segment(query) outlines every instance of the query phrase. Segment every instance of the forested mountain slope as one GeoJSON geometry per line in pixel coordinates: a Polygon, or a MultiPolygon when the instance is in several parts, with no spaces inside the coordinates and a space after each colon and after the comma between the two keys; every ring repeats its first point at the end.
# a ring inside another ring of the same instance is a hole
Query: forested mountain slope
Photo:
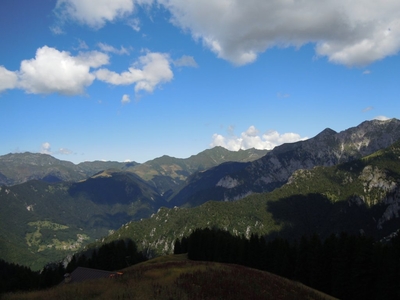
{"type": "Polygon", "coordinates": [[[200,206],[188,209],[181,208],[161,209],[149,219],[129,223],[103,240],[108,241],[126,237],[131,238],[150,255],[172,252],[174,240],[188,235],[197,228],[213,227],[227,230],[234,234],[249,237],[253,233],[264,235],[271,239],[278,236],[293,240],[305,234],[315,233],[324,238],[333,233],[339,233],[343,231],[354,234],[365,234],[379,240],[386,237],[400,229],[399,209],[400,205],[400,142],[396,142],[392,146],[351,162],[329,167],[318,167],[308,170],[299,170],[293,174],[287,184],[269,193],[255,194],[240,200],[231,202],[220,202],[210,201],[200,206]]]}

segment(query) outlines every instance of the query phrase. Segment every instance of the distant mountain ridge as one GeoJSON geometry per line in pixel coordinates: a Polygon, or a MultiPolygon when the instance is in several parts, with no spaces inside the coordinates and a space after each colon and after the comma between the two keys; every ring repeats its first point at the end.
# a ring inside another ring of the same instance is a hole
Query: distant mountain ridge
{"type": "Polygon", "coordinates": [[[57,159],[47,154],[43,154],[26,152],[24,153],[11,153],[6,155],[0,156],[0,185],[5,185],[10,186],[26,182],[30,180],[41,180],[46,182],[77,181],[82,180],[100,171],[111,168],[121,168],[126,164],[117,162],[105,162],[101,161],[85,162],[76,165],[71,162],[57,159]]]}
{"type": "Polygon", "coordinates": [[[269,150],[262,150],[252,149],[235,151],[231,151],[221,147],[205,150],[197,154],[185,159],[176,158],[165,155],[146,162],[142,164],[135,162],[98,161],[84,162],[77,164],[67,161],[57,159],[47,154],[32,153],[28,152],[22,153],[12,153],[0,156],[0,185],[5,185],[10,186],[26,182],[30,180],[41,180],[46,182],[77,181],[85,179],[99,172],[109,169],[117,169],[134,173],[147,181],[151,181],[162,193],[179,185],[190,175],[195,172],[200,170],[204,170],[224,162],[231,161],[251,161],[259,158],[266,154],[269,150]]]}

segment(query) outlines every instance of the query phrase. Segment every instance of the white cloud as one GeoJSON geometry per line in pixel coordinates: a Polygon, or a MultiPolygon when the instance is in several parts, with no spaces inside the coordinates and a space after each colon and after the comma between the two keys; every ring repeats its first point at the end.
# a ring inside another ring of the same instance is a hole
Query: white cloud
{"type": "Polygon", "coordinates": [[[40,94],[44,94],[57,93],[65,95],[71,95],[82,94],[87,86],[91,85],[95,77],[90,71],[91,67],[96,68],[108,63],[108,55],[96,51],[80,53],[78,56],[71,56],[70,52],[60,51],[56,49],[45,46],[38,49],[34,59],[26,60],[22,61],[19,74],[20,78],[19,86],[29,93],[40,94]]]}
{"type": "Polygon", "coordinates": [[[42,144],[41,147],[41,153],[44,154],[51,154],[51,146],[49,142],[46,142],[42,144]]]}
{"type": "Polygon", "coordinates": [[[129,55],[129,51],[123,46],[121,46],[121,49],[118,49],[110,45],[105,44],[101,43],[98,43],[97,45],[100,49],[101,51],[114,53],[119,55],[123,55],[124,54],[129,55]]]}
{"type": "Polygon", "coordinates": [[[56,35],[60,35],[65,33],[60,26],[53,26],[51,27],[50,28],[51,32],[56,35]]]}
{"type": "Polygon", "coordinates": [[[273,47],[299,47],[308,43],[314,43],[317,56],[326,56],[329,61],[350,66],[368,64],[399,52],[400,48],[400,21],[398,16],[400,9],[400,1],[396,0],[377,1],[373,0],[323,0],[292,1],[274,0],[218,0],[69,0],[58,0],[55,10],[61,21],[73,20],[97,29],[121,17],[136,31],[140,30],[140,20],[132,17],[136,4],[144,7],[154,4],[157,9],[161,5],[170,11],[172,23],[190,33],[194,39],[201,41],[219,57],[238,65],[254,62],[259,54],[273,47]]]}
{"type": "Polygon", "coordinates": [[[122,45],[120,49],[118,49],[110,45],[102,43],[98,43],[98,47],[103,51],[106,52],[110,52],[115,54],[122,55],[124,54],[129,55],[129,51],[125,48],[122,45]]]}
{"type": "Polygon", "coordinates": [[[57,152],[57,154],[68,155],[74,154],[73,153],[73,151],[66,148],[60,148],[57,152]]]}
{"type": "Polygon", "coordinates": [[[258,130],[254,126],[250,126],[245,132],[242,132],[240,136],[231,135],[227,136],[223,136],[215,133],[212,137],[212,142],[210,145],[211,147],[220,146],[233,151],[244,150],[252,148],[261,149],[267,149],[269,150],[275,147],[284,143],[290,143],[298,141],[307,139],[307,137],[302,137],[298,134],[294,133],[288,133],[280,134],[276,131],[273,130],[265,132],[264,134],[260,135],[258,130]]]}
{"type": "Polygon", "coordinates": [[[367,112],[372,110],[375,109],[371,106],[369,106],[365,108],[364,107],[363,112],[367,112]]]}
{"type": "Polygon", "coordinates": [[[366,70],[365,71],[364,70],[362,74],[364,75],[368,75],[372,73],[371,72],[370,70],[366,70]]]}
{"type": "Polygon", "coordinates": [[[73,58],[77,64],[82,65],[88,66],[93,68],[97,68],[104,65],[109,64],[109,59],[108,55],[101,52],[95,51],[91,51],[87,52],[79,52],[78,56],[74,57],[73,58]]]}
{"type": "Polygon", "coordinates": [[[130,15],[134,9],[134,0],[58,0],[56,5],[55,12],[61,20],[67,20],[71,19],[94,28],[101,28],[107,22],[130,15]]]}
{"type": "Polygon", "coordinates": [[[0,94],[3,90],[4,91],[7,89],[14,89],[17,85],[18,81],[18,77],[16,72],[13,72],[8,70],[2,66],[0,66],[0,94]]]}
{"type": "Polygon", "coordinates": [[[377,116],[373,119],[375,120],[377,120],[384,121],[392,119],[385,116],[381,115],[379,116],[377,116]]]}
{"type": "Polygon", "coordinates": [[[144,90],[151,93],[160,84],[171,81],[173,78],[173,73],[170,67],[169,55],[161,53],[153,53],[149,52],[146,55],[139,57],[139,61],[131,66],[128,70],[120,74],[106,69],[101,69],[95,72],[97,79],[114,85],[128,85],[135,84],[135,93],[144,90]]]}
{"type": "Polygon", "coordinates": [[[40,153],[44,154],[53,155],[70,155],[75,153],[71,150],[66,148],[60,148],[57,151],[53,152],[51,148],[51,144],[48,142],[44,142],[43,144],[42,142],[40,153]]]}
{"type": "Polygon", "coordinates": [[[130,103],[131,100],[130,99],[129,95],[125,94],[124,94],[121,100],[121,103],[124,104],[130,103]]]}
{"type": "Polygon", "coordinates": [[[134,30],[137,32],[139,32],[141,28],[140,25],[140,20],[138,18],[135,18],[128,20],[127,24],[134,30]]]}
{"type": "Polygon", "coordinates": [[[192,56],[183,55],[182,57],[178,59],[173,62],[175,66],[182,67],[198,67],[197,63],[196,62],[192,56]]]}
{"type": "Polygon", "coordinates": [[[177,26],[191,33],[194,38],[201,41],[219,57],[230,61],[237,65],[241,65],[253,62],[259,54],[273,47],[285,47],[292,46],[299,47],[307,43],[316,43],[316,55],[328,57],[329,61],[349,66],[358,65],[365,65],[388,56],[398,53],[400,49],[400,21],[399,17],[400,1],[396,0],[377,1],[373,0],[355,0],[350,2],[346,0],[310,0],[306,1],[258,0],[223,0],[219,1],[211,0],[156,0],[163,5],[172,13],[172,22],[177,26]]]}
{"type": "Polygon", "coordinates": [[[85,41],[79,39],[78,42],[79,40],[79,44],[77,49],[85,49],[85,50],[89,49],[89,48],[85,41]]]}

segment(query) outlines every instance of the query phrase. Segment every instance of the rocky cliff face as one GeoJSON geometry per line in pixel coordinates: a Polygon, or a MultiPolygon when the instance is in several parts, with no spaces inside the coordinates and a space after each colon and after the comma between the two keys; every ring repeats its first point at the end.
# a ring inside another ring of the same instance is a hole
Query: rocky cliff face
{"type": "Polygon", "coordinates": [[[312,139],[292,144],[285,144],[275,149],[258,161],[251,165],[248,169],[249,173],[254,172],[260,174],[260,176],[255,183],[261,186],[263,191],[271,183],[285,182],[294,171],[298,169],[309,169],[317,165],[324,166],[330,166],[353,160],[372,153],[378,150],[389,146],[400,138],[400,121],[396,119],[392,119],[387,121],[379,121],[377,120],[364,122],[358,126],[338,133],[330,129],[326,129],[312,139]]]}
{"type": "Polygon", "coordinates": [[[375,214],[373,218],[375,221],[376,229],[381,230],[389,222],[394,219],[398,219],[400,215],[400,181],[397,179],[389,175],[387,171],[376,166],[366,165],[362,170],[357,178],[349,178],[349,180],[342,185],[344,185],[353,183],[353,180],[361,185],[361,193],[357,195],[356,194],[348,200],[348,206],[364,206],[369,208],[378,207],[381,209],[375,209],[375,214]]]}
{"type": "Polygon", "coordinates": [[[285,144],[277,147],[262,158],[256,161],[246,168],[249,180],[254,181],[254,192],[260,192],[269,191],[285,183],[294,171],[300,169],[310,169],[316,166],[330,166],[349,161],[368,155],[380,149],[388,147],[396,141],[400,139],[400,121],[395,119],[384,121],[380,121],[376,120],[364,122],[357,126],[338,133],[330,129],[326,129],[316,136],[308,140],[290,144],[285,144]]]}

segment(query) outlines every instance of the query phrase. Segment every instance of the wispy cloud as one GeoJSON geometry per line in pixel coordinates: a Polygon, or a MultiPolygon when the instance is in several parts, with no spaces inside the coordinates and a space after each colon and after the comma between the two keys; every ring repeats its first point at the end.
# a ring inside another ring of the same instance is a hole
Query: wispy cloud
{"type": "Polygon", "coordinates": [[[79,44],[77,48],[77,49],[82,50],[82,49],[87,50],[89,48],[85,41],[79,39],[79,41],[78,39],[79,44]]]}
{"type": "Polygon", "coordinates": [[[141,29],[140,24],[140,20],[138,18],[135,18],[128,20],[127,24],[134,30],[137,32],[139,32],[141,29]]]}
{"type": "Polygon", "coordinates": [[[182,67],[192,67],[197,68],[198,66],[198,65],[195,60],[192,56],[183,55],[182,57],[178,59],[173,62],[175,66],[182,67]]]}
{"type": "Polygon", "coordinates": [[[69,149],[65,148],[60,148],[56,153],[56,154],[69,155],[73,154],[73,151],[69,149]]]}
{"type": "Polygon", "coordinates": [[[53,152],[51,146],[52,145],[48,142],[44,142],[43,144],[42,142],[40,153],[44,154],[53,155],[71,155],[75,153],[71,150],[67,148],[60,148],[56,151],[53,152]]]}
{"type": "Polygon", "coordinates": [[[364,107],[363,112],[367,112],[372,110],[375,109],[371,106],[369,106],[365,108],[364,107]]]}
{"type": "Polygon", "coordinates": [[[103,43],[98,43],[97,46],[104,52],[108,52],[120,55],[129,55],[130,53],[125,47],[121,46],[120,49],[118,49],[110,45],[103,43]]]}
{"type": "Polygon", "coordinates": [[[52,26],[49,28],[51,32],[55,35],[60,35],[65,33],[60,26],[52,26]]]}

